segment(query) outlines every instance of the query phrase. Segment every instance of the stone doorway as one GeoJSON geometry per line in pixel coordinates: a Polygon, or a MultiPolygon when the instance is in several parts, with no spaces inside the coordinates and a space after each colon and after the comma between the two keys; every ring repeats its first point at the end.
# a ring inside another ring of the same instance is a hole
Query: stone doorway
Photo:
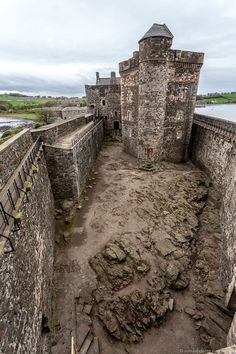
{"type": "Polygon", "coordinates": [[[120,129],[119,122],[120,121],[114,121],[113,126],[114,130],[119,130],[120,129]]]}

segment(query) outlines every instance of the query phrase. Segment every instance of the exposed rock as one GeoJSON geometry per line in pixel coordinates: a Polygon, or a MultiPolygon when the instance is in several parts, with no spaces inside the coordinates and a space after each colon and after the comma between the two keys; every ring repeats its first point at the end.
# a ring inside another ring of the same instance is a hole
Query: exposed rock
{"type": "Polygon", "coordinates": [[[106,273],[109,281],[112,285],[114,290],[118,290],[126,286],[132,282],[133,278],[134,275],[132,269],[127,265],[119,264],[115,264],[108,267],[106,269],[106,273]]]}
{"type": "Polygon", "coordinates": [[[91,311],[93,307],[93,304],[85,304],[83,311],[85,314],[90,315],[91,311]]]}
{"type": "Polygon", "coordinates": [[[113,336],[125,342],[137,342],[143,339],[143,332],[153,325],[158,325],[163,319],[169,307],[169,294],[160,294],[154,291],[147,292],[144,296],[140,291],[136,290],[129,295],[123,296],[99,306],[99,316],[109,333],[113,336]]]}
{"type": "Polygon", "coordinates": [[[66,217],[64,221],[65,223],[65,224],[69,225],[71,222],[71,218],[70,217],[66,217]]]}
{"type": "Polygon", "coordinates": [[[144,260],[140,260],[136,265],[136,267],[137,271],[141,273],[145,273],[149,271],[151,267],[149,263],[148,262],[144,260]]]}
{"type": "Polygon", "coordinates": [[[116,241],[119,245],[119,247],[123,249],[123,250],[128,256],[134,260],[140,260],[140,256],[139,251],[136,245],[135,245],[131,242],[130,242],[128,238],[123,236],[124,237],[122,237],[116,241]]]}
{"type": "Polygon", "coordinates": [[[126,259],[126,255],[124,252],[117,244],[109,242],[105,247],[105,249],[103,252],[103,256],[108,259],[112,261],[122,262],[123,261],[126,259]]]}
{"type": "Polygon", "coordinates": [[[187,288],[189,284],[189,280],[186,276],[185,277],[182,273],[179,278],[177,280],[174,285],[174,288],[178,290],[182,290],[186,288],[186,286],[187,288]]]}
{"type": "Polygon", "coordinates": [[[63,210],[61,209],[55,209],[55,213],[59,215],[62,215],[63,214],[63,210]]]}
{"type": "Polygon", "coordinates": [[[192,317],[195,315],[195,310],[194,309],[190,307],[187,307],[184,309],[185,313],[186,313],[192,317]]]}
{"type": "Polygon", "coordinates": [[[177,279],[179,274],[179,270],[177,266],[173,263],[169,263],[166,269],[165,274],[165,278],[166,276],[167,281],[170,285],[175,283],[175,282],[177,279]]]}
{"type": "Polygon", "coordinates": [[[74,204],[74,202],[70,200],[63,200],[61,203],[61,209],[64,211],[69,211],[73,208],[74,204]]]}
{"type": "Polygon", "coordinates": [[[104,300],[104,296],[101,290],[100,289],[96,289],[93,293],[93,296],[97,304],[98,303],[99,303],[104,300]]]}
{"type": "Polygon", "coordinates": [[[165,287],[165,282],[163,278],[164,277],[158,276],[153,276],[152,278],[147,280],[147,283],[154,289],[159,292],[163,292],[162,291],[165,287]]]}
{"type": "Polygon", "coordinates": [[[211,338],[209,342],[210,348],[215,351],[216,350],[221,348],[221,344],[220,341],[217,340],[217,338],[211,338]]]}
{"type": "Polygon", "coordinates": [[[174,299],[170,298],[172,299],[169,299],[168,306],[170,311],[173,311],[174,307],[174,299]]]}
{"type": "Polygon", "coordinates": [[[67,231],[63,233],[63,237],[65,242],[69,242],[71,237],[69,232],[67,231]]]}
{"type": "Polygon", "coordinates": [[[162,256],[166,256],[176,251],[176,248],[170,240],[166,238],[164,238],[156,242],[156,249],[160,252],[162,256]]]}
{"type": "Polygon", "coordinates": [[[224,293],[223,291],[219,280],[214,280],[216,281],[209,281],[207,284],[207,295],[212,296],[216,298],[223,299],[224,297],[224,293]]]}
{"type": "Polygon", "coordinates": [[[109,310],[104,309],[100,307],[99,310],[99,315],[103,322],[106,328],[111,335],[118,339],[121,339],[121,334],[118,321],[115,316],[113,316],[112,312],[109,310]]]}

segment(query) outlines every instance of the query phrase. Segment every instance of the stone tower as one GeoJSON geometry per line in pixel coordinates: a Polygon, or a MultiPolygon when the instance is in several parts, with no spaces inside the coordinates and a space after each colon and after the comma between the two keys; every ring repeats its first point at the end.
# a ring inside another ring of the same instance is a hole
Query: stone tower
{"type": "Polygon", "coordinates": [[[203,62],[204,54],[185,51],[173,50],[171,48],[173,38],[172,34],[166,25],[154,24],[147,33],[143,36],[139,42],[139,52],[135,52],[132,58],[120,63],[121,85],[121,103],[123,132],[124,150],[144,161],[153,162],[164,160],[179,162],[186,160],[194,110],[200,70],[203,62]]]}
{"type": "Polygon", "coordinates": [[[143,36],[139,42],[139,95],[138,128],[138,157],[142,160],[157,161],[162,158],[162,149],[160,148],[163,144],[164,134],[164,127],[166,107],[166,97],[168,85],[169,70],[168,69],[168,56],[169,50],[172,44],[172,40],[173,36],[165,25],[154,24],[147,33],[143,36]]]}
{"type": "Polygon", "coordinates": [[[94,112],[94,115],[98,118],[103,118],[104,122],[106,135],[113,137],[121,134],[122,125],[121,124],[121,94],[120,77],[116,77],[116,73],[111,71],[110,77],[100,77],[99,72],[96,72],[96,85],[85,85],[87,104],[90,110],[94,112]]]}

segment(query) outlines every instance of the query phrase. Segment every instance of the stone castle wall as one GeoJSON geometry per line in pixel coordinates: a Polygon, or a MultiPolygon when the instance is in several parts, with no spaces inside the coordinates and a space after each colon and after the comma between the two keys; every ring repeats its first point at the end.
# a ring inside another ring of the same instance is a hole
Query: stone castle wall
{"type": "MultiPolygon", "coordinates": [[[[190,157],[194,163],[207,172],[213,182],[220,191],[222,195],[221,218],[222,236],[223,242],[220,275],[226,290],[226,303],[227,307],[231,302],[236,303],[235,281],[236,275],[236,255],[235,251],[236,247],[236,124],[225,120],[199,115],[195,114],[190,147],[190,157]]],[[[228,345],[233,345],[236,341],[236,317],[235,317],[230,330],[228,338],[228,345]]]]}
{"type": "Polygon", "coordinates": [[[9,139],[0,146],[0,190],[3,188],[7,181],[11,176],[14,171],[18,166],[20,161],[21,161],[31,145],[34,144],[29,129],[24,129],[23,131],[9,139]]]}
{"type": "Polygon", "coordinates": [[[190,137],[199,77],[204,55],[201,53],[190,52],[171,49],[172,39],[164,36],[151,36],[139,40],[139,52],[135,52],[133,58],[120,63],[121,87],[122,97],[121,103],[122,107],[122,121],[124,141],[124,150],[144,161],[153,162],[164,160],[176,162],[186,161],[188,157],[187,154],[190,137]],[[138,87],[138,92],[130,107],[130,96],[132,96],[131,87],[138,87]]]}
{"type": "Polygon", "coordinates": [[[95,161],[102,144],[104,130],[102,121],[94,125],[91,123],[82,135],[77,138],[74,145],[69,147],[56,145],[46,145],[44,148],[45,152],[45,156],[47,163],[49,176],[51,181],[53,192],[55,199],[73,198],[77,199],[81,193],[89,173],[95,161]]]}
{"type": "MultiPolygon", "coordinates": [[[[24,201],[20,208],[22,213],[21,226],[20,231],[11,236],[15,247],[15,252],[0,255],[0,338],[0,353],[7,354],[17,353],[20,354],[41,354],[49,353],[48,335],[42,333],[42,318],[50,320],[51,310],[52,274],[53,270],[54,234],[54,206],[50,183],[47,172],[46,163],[42,155],[41,160],[39,163],[39,172],[34,175],[34,183],[32,189],[28,194],[29,198],[28,202],[24,201]]],[[[21,141],[21,135],[18,140],[21,141]]]]}
{"type": "Polygon", "coordinates": [[[122,69],[123,73],[121,85],[121,103],[122,125],[122,136],[124,151],[128,152],[137,157],[137,151],[136,146],[138,135],[138,101],[139,79],[139,73],[138,69],[139,63],[139,53],[135,52],[132,59],[122,63],[122,69]]]}
{"type": "Polygon", "coordinates": [[[70,109],[63,109],[60,111],[60,115],[62,119],[66,120],[75,118],[79,118],[81,116],[85,116],[87,113],[87,108],[85,107],[86,108],[70,109]]]}
{"type": "MultiPolygon", "coordinates": [[[[175,56],[173,60],[169,64],[169,77],[166,101],[166,107],[164,127],[163,160],[178,161],[187,160],[188,158],[187,152],[191,134],[193,116],[195,107],[199,76],[201,65],[193,62],[191,64],[189,57],[187,62],[181,62],[184,60],[182,51],[173,51],[178,53],[182,61],[178,60],[178,56],[175,56]]],[[[192,56],[194,54],[190,52],[192,56]]]]}
{"type": "Polygon", "coordinates": [[[105,129],[108,133],[114,130],[114,122],[119,122],[119,127],[121,130],[121,89],[120,84],[115,83],[111,84],[103,85],[105,84],[89,85],[85,85],[87,103],[88,107],[94,111],[96,117],[103,117],[105,124],[105,129]]]}
{"type": "Polygon", "coordinates": [[[31,130],[31,134],[32,134],[34,140],[35,140],[40,136],[43,142],[48,144],[52,144],[58,141],[59,138],[66,135],[74,132],[78,127],[86,124],[93,120],[93,115],[91,114],[86,114],[88,115],[83,115],[78,117],[66,120],[67,121],[58,122],[36,129],[31,130]]]}

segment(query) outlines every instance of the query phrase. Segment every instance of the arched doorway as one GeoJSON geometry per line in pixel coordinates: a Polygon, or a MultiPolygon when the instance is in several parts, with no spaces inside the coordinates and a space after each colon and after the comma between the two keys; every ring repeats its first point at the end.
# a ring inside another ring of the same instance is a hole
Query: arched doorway
{"type": "Polygon", "coordinates": [[[120,126],[119,128],[119,121],[114,121],[113,126],[114,130],[119,130],[120,126]]]}

